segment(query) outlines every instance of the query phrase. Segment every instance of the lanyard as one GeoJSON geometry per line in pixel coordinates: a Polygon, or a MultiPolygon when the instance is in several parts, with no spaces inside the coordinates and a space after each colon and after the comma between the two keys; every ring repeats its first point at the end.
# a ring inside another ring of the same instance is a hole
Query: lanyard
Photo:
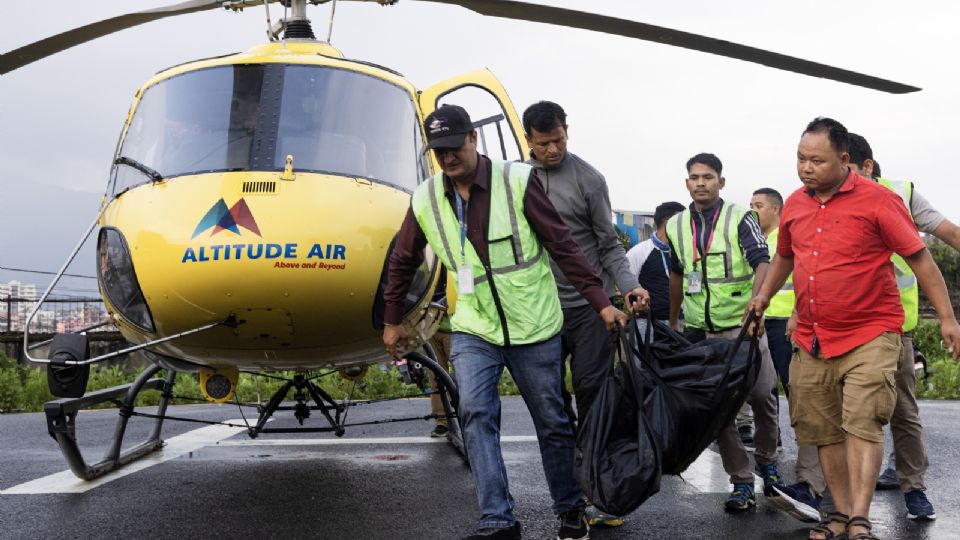
{"type": "MultiPolygon", "coordinates": [[[[692,263],[695,268],[698,258],[698,237],[696,221],[691,214],[691,223],[693,232],[692,245],[693,260],[692,263]]],[[[722,211],[722,207],[715,212],[711,225],[711,230],[710,235],[703,249],[703,256],[705,257],[708,252],[714,236],[716,223],[719,215],[722,211]]]]}
{"type": "Polygon", "coordinates": [[[467,228],[466,218],[467,204],[463,200],[458,191],[454,187],[457,205],[457,215],[460,226],[461,259],[461,262],[465,262],[465,247],[467,228]]]}
{"type": "Polygon", "coordinates": [[[661,241],[658,238],[655,233],[651,238],[655,249],[659,252],[664,269],[666,275],[669,276],[669,264],[667,259],[670,252],[670,245],[661,241]]]}

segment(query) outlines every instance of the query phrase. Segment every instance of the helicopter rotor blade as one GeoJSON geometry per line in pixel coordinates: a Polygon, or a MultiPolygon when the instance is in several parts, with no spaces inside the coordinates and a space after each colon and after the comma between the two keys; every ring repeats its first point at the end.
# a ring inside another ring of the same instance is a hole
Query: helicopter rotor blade
{"type": "Polygon", "coordinates": [[[189,0],[177,4],[126,14],[96,22],[58,34],[16,49],[0,56],[0,75],[4,74],[74,46],[135,26],[167,17],[214,9],[226,5],[243,4],[243,2],[230,2],[226,0],[189,0]]]}
{"type": "Polygon", "coordinates": [[[438,3],[458,5],[483,15],[551,24],[629,37],[728,57],[810,76],[827,79],[890,93],[901,94],[919,91],[920,88],[815,62],[731,42],[682,31],[614,17],[556,7],[509,0],[420,0],[438,3]]]}

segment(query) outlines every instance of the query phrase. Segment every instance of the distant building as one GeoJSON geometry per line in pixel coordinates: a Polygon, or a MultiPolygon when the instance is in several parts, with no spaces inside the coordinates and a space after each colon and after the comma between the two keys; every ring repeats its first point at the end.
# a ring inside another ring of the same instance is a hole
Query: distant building
{"type": "Polygon", "coordinates": [[[629,240],[629,248],[651,237],[655,232],[653,212],[644,211],[622,210],[614,209],[614,224],[618,232],[629,240]]]}
{"type": "Polygon", "coordinates": [[[36,300],[37,297],[35,284],[25,284],[15,280],[0,285],[0,298],[18,298],[32,300],[36,300]]]}
{"type": "MultiPolygon", "coordinates": [[[[38,309],[31,322],[31,332],[76,332],[103,322],[108,319],[103,302],[99,298],[93,299],[53,297],[47,298],[42,307],[38,309]]],[[[27,319],[37,305],[37,289],[35,284],[27,284],[16,281],[0,284],[0,332],[22,331],[27,319]]],[[[98,328],[101,331],[116,330],[111,326],[98,328]]]]}

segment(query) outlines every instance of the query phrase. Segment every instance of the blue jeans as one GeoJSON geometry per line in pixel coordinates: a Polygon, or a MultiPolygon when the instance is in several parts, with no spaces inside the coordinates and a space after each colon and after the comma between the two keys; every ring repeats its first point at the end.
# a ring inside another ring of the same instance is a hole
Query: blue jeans
{"type": "Polygon", "coordinates": [[[538,344],[505,347],[497,346],[471,334],[453,333],[451,345],[451,358],[460,394],[459,414],[481,514],[478,528],[509,528],[516,521],[500,444],[500,422],[501,404],[498,392],[498,383],[505,367],[509,369],[532,417],[538,438],[544,472],[553,501],[553,511],[559,513],[585,505],[582,493],[573,478],[575,440],[560,392],[560,337],[556,336],[538,344]]]}

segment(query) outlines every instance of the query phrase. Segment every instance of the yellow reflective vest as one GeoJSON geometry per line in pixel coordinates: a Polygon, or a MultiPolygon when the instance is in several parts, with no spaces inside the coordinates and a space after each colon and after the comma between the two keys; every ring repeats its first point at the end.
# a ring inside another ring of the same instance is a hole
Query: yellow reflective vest
{"type": "MultiPolygon", "coordinates": [[[[897,284],[900,292],[901,301],[905,316],[904,324],[902,328],[903,332],[909,332],[915,329],[918,323],[919,315],[919,288],[916,276],[903,258],[894,253],[891,257],[894,267],[897,284]]],[[[878,177],[877,182],[891,190],[901,198],[912,218],[911,202],[913,191],[913,182],[895,181],[878,177]]]]}
{"type": "Polygon", "coordinates": [[[560,332],[563,319],[555,281],[541,244],[527,221],[523,210],[524,198],[531,167],[525,164],[491,159],[490,206],[488,236],[489,266],[484,265],[468,238],[462,240],[460,222],[445,197],[442,171],[419,186],[412,197],[412,210],[428,242],[450,273],[456,289],[456,308],[450,319],[452,331],[470,333],[498,346],[522,345],[545,341],[560,332]],[[458,281],[458,269],[466,266],[472,270],[474,292],[466,293],[458,281]]]}
{"type": "MultiPolygon", "coordinates": [[[[792,278],[792,273],[787,278],[783,287],[771,298],[769,306],[765,313],[767,317],[776,318],[790,318],[795,305],[795,296],[792,278]]],[[[771,260],[776,256],[776,250],[779,233],[779,226],[770,233],[766,239],[771,260]]]]}
{"type": "Polygon", "coordinates": [[[689,208],[671,218],[668,222],[666,231],[676,253],[683,271],[683,313],[686,326],[717,332],[740,326],[747,305],[752,294],[754,271],[745,258],[739,243],[738,226],[748,210],[724,202],[716,218],[712,240],[705,255],[701,257],[694,241],[691,220],[692,215],[689,208]],[[699,272],[700,282],[700,291],[691,291],[690,276],[699,272]]]}

